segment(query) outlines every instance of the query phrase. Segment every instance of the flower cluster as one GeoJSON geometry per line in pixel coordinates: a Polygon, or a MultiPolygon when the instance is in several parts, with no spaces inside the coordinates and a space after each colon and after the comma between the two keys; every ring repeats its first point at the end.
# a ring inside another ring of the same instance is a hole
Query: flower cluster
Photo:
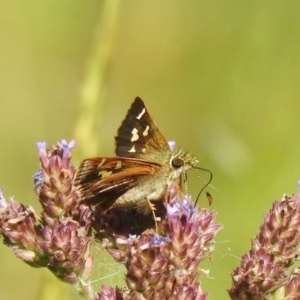
{"type": "Polygon", "coordinates": [[[90,289],[87,283],[91,275],[93,265],[90,250],[91,239],[90,234],[91,222],[89,217],[90,213],[90,208],[80,203],[76,190],[73,184],[75,168],[71,163],[71,150],[74,146],[74,141],[68,143],[64,140],[52,147],[46,148],[46,143],[38,142],[39,156],[41,168],[34,176],[34,187],[43,209],[39,217],[32,207],[27,207],[11,199],[6,202],[1,189],[0,198],[0,230],[4,243],[14,251],[15,255],[30,265],[36,267],[46,267],[62,280],[77,286],[82,294],[86,295],[90,294],[90,289]]]}
{"type": "Polygon", "coordinates": [[[195,299],[204,300],[208,299],[208,294],[202,291],[199,281],[200,274],[206,271],[199,269],[199,263],[211,254],[214,248],[214,237],[222,226],[215,222],[216,212],[204,209],[198,210],[189,197],[180,197],[177,185],[168,190],[168,204],[158,201],[155,205],[155,220],[152,214],[146,215],[135,207],[123,208],[114,208],[103,214],[98,210],[82,203],[74,183],[76,169],[71,162],[71,150],[75,145],[73,140],[69,143],[63,140],[55,145],[47,148],[44,142],[38,143],[40,168],[34,175],[34,188],[43,209],[39,215],[31,206],[25,206],[12,199],[6,201],[0,189],[0,233],[4,243],[12,249],[16,256],[33,267],[46,267],[60,279],[73,285],[84,298],[96,300],[115,299],[141,300],[148,299],[195,299]],[[125,265],[127,270],[125,277],[127,288],[109,287],[104,285],[99,293],[94,293],[90,281],[93,266],[92,241],[98,241],[105,247],[115,260],[125,265]]]}
{"type": "Polygon", "coordinates": [[[260,228],[259,233],[252,242],[252,249],[242,257],[241,264],[232,274],[233,287],[228,291],[232,299],[271,299],[300,299],[300,274],[298,269],[293,270],[289,276],[288,272],[288,268],[292,266],[299,256],[298,244],[300,240],[299,227],[300,229],[300,193],[296,196],[291,196],[285,195],[281,201],[276,201],[273,205],[272,209],[266,214],[263,225],[260,228]]]}
{"type": "MultiPolygon", "coordinates": [[[[80,198],[74,182],[76,169],[71,162],[71,151],[75,144],[73,140],[69,143],[63,140],[55,145],[47,148],[44,142],[38,143],[40,169],[34,174],[34,188],[42,208],[40,215],[30,206],[25,206],[10,198],[7,202],[0,188],[0,231],[4,244],[10,247],[16,256],[32,267],[46,267],[60,279],[73,285],[85,299],[102,300],[189,299],[208,300],[208,294],[202,291],[199,280],[200,274],[208,272],[199,268],[199,264],[207,257],[211,257],[214,247],[214,238],[222,226],[215,221],[216,213],[207,209],[198,209],[188,196],[180,196],[178,184],[173,186],[168,190],[168,205],[162,201],[156,201],[154,214],[146,215],[135,207],[113,208],[104,213],[85,204],[80,198]],[[90,281],[93,268],[92,241],[100,242],[117,262],[123,263],[126,269],[125,280],[128,288],[109,287],[104,285],[99,293],[94,293],[90,281]]],[[[300,194],[293,196],[285,195],[281,201],[276,201],[266,216],[257,236],[253,239],[251,250],[242,257],[240,266],[232,273],[232,287],[228,292],[232,300],[253,299],[258,300],[271,299],[275,300],[284,299],[289,300],[300,299],[300,269],[289,270],[299,258],[300,194]]]]}
{"type": "MultiPolygon", "coordinates": [[[[127,270],[125,279],[129,290],[123,291],[123,299],[196,299],[203,300],[208,299],[207,293],[202,292],[200,284],[198,281],[201,271],[198,264],[213,251],[215,235],[222,226],[215,222],[216,213],[204,209],[199,211],[195,209],[192,202],[188,199],[184,198],[183,200],[173,200],[171,204],[167,206],[167,218],[161,221],[160,235],[152,229],[145,232],[138,236],[131,236],[127,239],[118,238],[113,246],[109,248],[109,253],[118,261],[124,263],[127,270]]],[[[119,299],[116,295],[110,299],[119,299]]],[[[113,291],[116,293],[121,291],[113,291]]]]}

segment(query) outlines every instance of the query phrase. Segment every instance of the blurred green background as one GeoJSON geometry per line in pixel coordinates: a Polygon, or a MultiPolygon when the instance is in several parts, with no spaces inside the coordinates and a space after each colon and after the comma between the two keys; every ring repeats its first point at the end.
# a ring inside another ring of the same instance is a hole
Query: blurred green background
{"type": "MultiPolygon", "coordinates": [[[[210,169],[214,175],[213,185],[218,190],[210,189],[214,199],[212,207],[218,212],[218,220],[225,228],[218,234],[212,261],[207,261],[202,267],[210,270],[210,275],[201,277],[203,290],[209,292],[212,300],[229,299],[226,290],[231,284],[230,273],[239,263],[239,257],[250,248],[250,239],[255,235],[265,213],[275,199],[280,199],[283,193],[296,193],[299,173],[300,60],[300,2],[294,1],[273,2],[267,1],[94,1],[64,0],[38,1],[2,0],[0,4],[0,123],[1,155],[0,182],[6,197],[13,196],[16,200],[40,209],[32,187],[32,176],[39,166],[35,142],[44,140],[51,144],[61,139],[77,138],[79,146],[74,152],[76,164],[88,155],[111,155],[113,151],[113,137],[135,96],[144,99],[152,116],[167,139],[175,139],[180,147],[190,151],[200,159],[200,166],[210,169]],[[87,122],[87,115],[95,119],[93,123],[87,122]]],[[[33,269],[15,258],[9,249],[2,245],[0,249],[0,299],[48,299],[75,299],[79,299],[68,285],[54,281],[54,288],[45,283],[54,279],[44,270],[33,269]],[[58,297],[51,294],[58,291],[58,297]]],[[[97,265],[96,272],[103,280],[98,283],[116,284],[122,282],[123,276],[117,265],[103,259],[104,267],[97,265]],[[108,274],[101,273],[102,269],[108,270],[108,274]]],[[[195,174],[189,172],[189,188],[194,195],[199,191],[200,183],[195,174]]],[[[204,196],[199,204],[208,205],[204,196]]]]}

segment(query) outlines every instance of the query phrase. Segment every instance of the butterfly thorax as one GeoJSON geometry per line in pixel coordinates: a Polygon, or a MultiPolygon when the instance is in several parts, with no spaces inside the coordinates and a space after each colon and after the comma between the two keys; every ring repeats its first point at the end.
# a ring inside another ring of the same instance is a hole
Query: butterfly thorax
{"type": "Polygon", "coordinates": [[[181,176],[197,164],[198,160],[188,152],[184,152],[178,148],[172,151],[162,151],[158,152],[154,151],[151,154],[152,158],[147,154],[147,160],[148,162],[152,161],[156,163],[161,163],[157,167],[153,166],[153,175],[141,177],[137,186],[130,189],[123,195],[117,199],[113,206],[114,207],[127,206],[131,205],[144,206],[150,201],[162,201],[166,200],[170,187],[177,183],[179,184],[181,176]]]}

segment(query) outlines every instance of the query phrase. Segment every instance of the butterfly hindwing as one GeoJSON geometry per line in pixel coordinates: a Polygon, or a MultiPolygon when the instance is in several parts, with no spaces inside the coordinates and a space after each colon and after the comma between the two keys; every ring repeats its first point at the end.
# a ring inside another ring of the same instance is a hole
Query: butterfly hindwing
{"type": "Polygon", "coordinates": [[[147,159],[147,153],[150,153],[154,151],[170,151],[169,145],[152,120],[143,101],[138,96],[132,104],[126,116],[118,130],[115,140],[115,151],[117,156],[147,159]]]}

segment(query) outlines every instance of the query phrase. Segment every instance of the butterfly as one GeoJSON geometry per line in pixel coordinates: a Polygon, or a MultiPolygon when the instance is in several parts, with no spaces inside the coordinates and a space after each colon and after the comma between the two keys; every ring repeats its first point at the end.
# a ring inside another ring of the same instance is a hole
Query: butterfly
{"type": "Polygon", "coordinates": [[[180,186],[182,175],[185,175],[188,170],[195,167],[199,161],[189,153],[178,149],[172,149],[153,121],[144,103],[141,98],[137,97],[133,102],[118,130],[115,139],[115,156],[111,157],[97,157],[85,159],[80,164],[75,180],[75,184],[83,202],[87,204],[97,206],[103,214],[112,208],[119,207],[130,207],[134,206],[141,207],[147,211],[155,211],[154,202],[167,200],[169,191],[172,186],[180,186]]]}

